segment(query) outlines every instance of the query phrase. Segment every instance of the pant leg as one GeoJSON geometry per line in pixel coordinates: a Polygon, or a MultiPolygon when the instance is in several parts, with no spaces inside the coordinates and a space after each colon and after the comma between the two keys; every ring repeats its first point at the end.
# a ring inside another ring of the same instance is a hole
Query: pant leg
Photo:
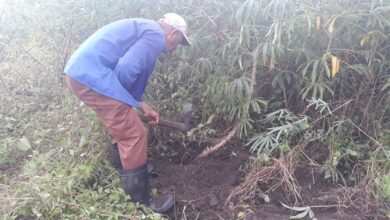
{"type": "Polygon", "coordinates": [[[107,97],[96,92],[68,76],[65,76],[65,80],[68,86],[75,95],[88,106],[94,110],[105,126],[113,137],[113,141],[117,142],[123,168],[124,169],[134,169],[147,163],[147,134],[144,125],[132,107],[117,100],[107,97]]]}

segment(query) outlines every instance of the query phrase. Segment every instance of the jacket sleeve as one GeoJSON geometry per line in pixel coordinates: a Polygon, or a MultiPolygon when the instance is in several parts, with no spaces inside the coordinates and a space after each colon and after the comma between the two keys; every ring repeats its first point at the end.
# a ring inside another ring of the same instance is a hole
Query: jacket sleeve
{"type": "Polygon", "coordinates": [[[143,61],[139,56],[136,56],[136,52],[134,49],[134,47],[130,47],[128,51],[124,54],[124,56],[120,58],[115,68],[115,71],[119,80],[125,88],[129,88],[132,84],[137,78],[144,70],[144,66],[143,61]]]}

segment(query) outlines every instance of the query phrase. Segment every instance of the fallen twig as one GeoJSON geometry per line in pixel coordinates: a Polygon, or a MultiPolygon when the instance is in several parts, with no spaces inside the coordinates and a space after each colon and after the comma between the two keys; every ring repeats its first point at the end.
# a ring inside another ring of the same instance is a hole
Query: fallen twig
{"type": "Polygon", "coordinates": [[[206,157],[213,153],[217,152],[218,151],[223,148],[224,145],[233,138],[237,131],[239,127],[239,124],[237,124],[229,133],[228,135],[224,137],[221,141],[212,147],[209,147],[205,149],[198,155],[196,159],[198,159],[206,157]]]}

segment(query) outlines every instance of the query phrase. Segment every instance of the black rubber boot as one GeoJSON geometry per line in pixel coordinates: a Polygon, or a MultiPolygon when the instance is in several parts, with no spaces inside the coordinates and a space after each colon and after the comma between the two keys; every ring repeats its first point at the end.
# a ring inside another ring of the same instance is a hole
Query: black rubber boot
{"type": "Polygon", "coordinates": [[[145,165],[138,168],[126,170],[119,170],[119,174],[121,179],[122,185],[126,193],[131,196],[133,202],[137,202],[145,205],[155,212],[158,213],[163,213],[167,211],[174,206],[174,198],[172,194],[167,194],[158,199],[150,199],[149,192],[149,185],[148,180],[149,176],[147,170],[147,166],[145,165]]]}
{"type": "MultiPolygon", "coordinates": [[[[122,164],[120,158],[120,156],[118,146],[117,144],[112,144],[111,149],[111,163],[114,168],[118,170],[121,169],[123,169],[122,164]]],[[[153,165],[148,163],[147,166],[147,170],[149,174],[153,173],[154,169],[154,167],[153,165]]]]}
{"type": "Polygon", "coordinates": [[[118,170],[119,169],[123,169],[122,164],[120,158],[120,156],[118,146],[117,144],[112,144],[111,149],[111,163],[114,168],[118,170]]]}

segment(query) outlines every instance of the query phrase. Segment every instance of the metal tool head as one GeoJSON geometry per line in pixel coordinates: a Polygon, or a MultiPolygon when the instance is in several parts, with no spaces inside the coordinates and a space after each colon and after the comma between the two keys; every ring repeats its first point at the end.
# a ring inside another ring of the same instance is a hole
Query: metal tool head
{"type": "Polygon", "coordinates": [[[192,104],[190,103],[185,103],[183,107],[183,121],[187,129],[190,130],[190,122],[192,115],[192,104]]]}

